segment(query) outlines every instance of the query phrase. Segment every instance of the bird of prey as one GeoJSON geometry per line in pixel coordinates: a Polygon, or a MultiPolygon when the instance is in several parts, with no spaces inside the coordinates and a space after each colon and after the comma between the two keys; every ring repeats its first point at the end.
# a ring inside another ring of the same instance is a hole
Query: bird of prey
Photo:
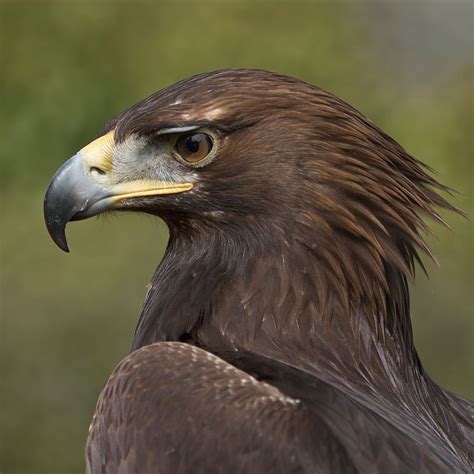
{"type": "Polygon", "coordinates": [[[63,164],[51,181],[45,199],[45,220],[52,238],[66,252],[65,223],[113,210],[145,212],[162,218],[170,229],[168,248],[151,281],[134,336],[131,352],[118,364],[101,393],[86,442],[86,469],[88,473],[452,473],[471,472],[473,457],[473,404],[439,387],[424,370],[413,343],[407,281],[412,276],[421,251],[430,253],[422,235],[427,229],[423,215],[442,221],[436,209],[455,209],[439,194],[446,189],[434,180],[414,157],[355,109],[333,95],[303,81],[277,73],[251,69],[230,69],[196,75],[157,92],[114,118],[99,137],[63,164]]]}

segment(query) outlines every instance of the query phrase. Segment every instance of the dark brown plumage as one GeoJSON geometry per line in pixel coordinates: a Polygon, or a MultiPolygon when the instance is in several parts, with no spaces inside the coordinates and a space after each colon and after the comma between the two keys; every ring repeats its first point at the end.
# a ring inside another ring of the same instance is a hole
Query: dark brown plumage
{"type": "Polygon", "coordinates": [[[87,471],[92,473],[139,472],[296,472],[470,472],[473,460],[473,405],[441,389],[425,373],[413,345],[407,279],[413,276],[419,249],[431,255],[421,235],[428,229],[421,218],[425,215],[442,222],[435,208],[454,208],[437,193],[445,190],[399,145],[358,112],[334,96],[302,81],[275,73],[241,69],[202,74],[172,85],[130,108],[108,124],[107,147],[84,148],[52,181],[45,203],[47,224],[53,237],[65,249],[64,226],[68,220],[83,218],[111,209],[144,211],[164,218],[170,230],[170,243],[149,287],[133,341],[132,353],[120,363],[101,394],[87,443],[87,471]],[[195,164],[176,156],[176,141],[197,133],[206,134],[213,145],[208,157],[195,164]],[[166,195],[152,195],[143,193],[144,182],[167,183],[166,195]],[[122,190],[141,185],[140,194],[131,197],[122,190]],[[77,179],[78,158],[88,174],[77,179]],[[86,201],[75,191],[82,186],[88,189],[86,201]]]}

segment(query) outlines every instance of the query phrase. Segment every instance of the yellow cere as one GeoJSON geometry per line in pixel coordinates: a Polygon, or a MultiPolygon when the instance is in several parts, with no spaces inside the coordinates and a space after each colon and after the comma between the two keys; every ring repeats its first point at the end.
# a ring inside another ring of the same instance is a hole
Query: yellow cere
{"type": "Polygon", "coordinates": [[[108,173],[111,169],[114,144],[114,131],[112,131],[98,138],[83,148],[79,152],[82,157],[84,164],[86,168],[96,167],[108,173]]]}

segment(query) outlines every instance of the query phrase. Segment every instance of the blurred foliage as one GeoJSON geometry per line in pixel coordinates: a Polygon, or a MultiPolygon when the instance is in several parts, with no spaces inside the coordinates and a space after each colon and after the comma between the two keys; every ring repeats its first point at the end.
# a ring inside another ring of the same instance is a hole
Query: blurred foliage
{"type": "MultiPolygon", "coordinates": [[[[2,1],[0,13],[1,108],[0,123],[1,145],[1,355],[0,472],[5,473],[83,473],[83,450],[87,429],[100,389],[116,363],[127,353],[147,283],[163,253],[167,238],[165,226],[157,219],[136,215],[101,218],[69,226],[70,255],[62,254],[47,237],[42,218],[42,200],[48,181],[62,162],[97,135],[112,116],[155,90],[194,73],[226,67],[258,67],[288,73],[328,89],[362,111],[422,161],[437,170],[439,180],[458,191],[450,200],[472,216],[473,102],[472,63],[453,46],[459,58],[448,63],[431,51],[430,59],[440,66],[423,75],[425,57],[422,50],[395,51],[390,43],[384,43],[384,21],[392,26],[392,34],[404,35],[404,30],[395,30],[384,9],[371,2],[280,2],[274,1],[121,2],[111,1],[89,2],[2,1]],[[403,54],[415,54],[418,74],[413,80],[403,54]]],[[[413,318],[416,342],[425,365],[435,381],[465,396],[473,398],[473,308],[472,223],[458,216],[447,215],[452,231],[435,226],[436,238],[428,237],[442,268],[428,264],[429,280],[419,272],[413,295],[413,318]]],[[[443,15],[443,44],[457,38],[463,3],[453,2],[449,15],[443,15]]]]}

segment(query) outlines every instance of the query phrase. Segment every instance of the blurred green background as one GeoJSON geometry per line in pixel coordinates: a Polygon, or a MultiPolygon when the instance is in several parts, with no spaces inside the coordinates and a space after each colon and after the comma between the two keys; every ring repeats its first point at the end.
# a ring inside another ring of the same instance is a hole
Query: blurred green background
{"type": "MultiPolygon", "coordinates": [[[[473,38],[472,2],[358,2],[238,1],[158,2],[2,1],[0,13],[1,114],[0,119],[1,190],[0,473],[83,473],[83,445],[99,391],[117,362],[127,353],[148,282],[163,253],[167,238],[165,226],[156,218],[134,215],[96,219],[68,226],[71,255],[63,254],[50,240],[43,224],[42,201],[49,179],[62,162],[95,137],[109,118],[155,90],[191,74],[226,67],[257,67],[289,73],[331,91],[361,110],[417,157],[435,169],[440,181],[459,191],[450,201],[473,215],[473,38]]],[[[440,269],[428,262],[429,280],[420,271],[412,293],[412,311],[416,342],[425,366],[436,381],[466,397],[474,398],[473,373],[473,297],[472,222],[455,215],[445,216],[453,231],[434,226],[437,237],[428,238],[440,262],[440,269]]]]}

